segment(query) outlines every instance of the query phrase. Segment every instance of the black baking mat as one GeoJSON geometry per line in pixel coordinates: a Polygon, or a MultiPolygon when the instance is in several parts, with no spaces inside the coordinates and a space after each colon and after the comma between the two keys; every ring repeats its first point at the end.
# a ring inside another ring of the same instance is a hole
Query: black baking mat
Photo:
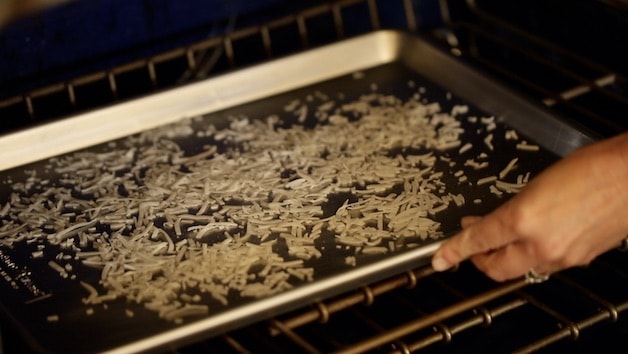
{"type": "MultiPolygon", "coordinates": [[[[263,306],[265,298],[258,299],[241,296],[233,290],[227,294],[227,306],[202,293],[200,304],[209,304],[209,314],[185,317],[180,324],[160,318],[155,311],[147,310],[143,303],[121,298],[97,304],[83,304],[89,292],[80,282],[91,284],[101,293],[106,292],[99,284],[102,270],[84,265],[76,256],[77,250],[90,251],[95,247],[93,241],[81,246],[76,238],[73,247],[52,245],[43,236],[10,243],[8,234],[0,248],[0,273],[4,279],[0,283],[1,303],[5,313],[22,331],[35,349],[42,352],[71,353],[99,352],[113,350],[132,351],[128,345],[137,341],[170,334],[173,346],[214,335],[221,331],[244,325],[308,302],[318,297],[345,291],[359,283],[365,283],[390,274],[393,270],[381,269],[371,276],[355,271],[435,242],[441,238],[413,239],[414,245],[378,255],[357,254],[353,247],[337,247],[333,232],[326,231],[316,241],[316,248],[321,251],[321,257],[304,261],[304,266],[314,269],[313,281],[289,279],[294,289],[306,288],[314,283],[355,272],[355,281],[333,289],[313,288],[300,301],[290,300],[285,307],[275,305],[263,306]],[[221,322],[204,325],[208,319],[232,312],[236,314],[221,322]],[[50,266],[51,261],[67,268],[66,275],[50,266]],[[252,303],[261,303],[262,307],[246,310],[252,303]],[[346,263],[347,257],[355,256],[355,265],[346,263]]],[[[444,211],[436,214],[433,219],[441,224],[440,233],[450,235],[459,229],[459,219],[465,215],[480,215],[490,211],[513,195],[508,193],[499,196],[489,190],[489,184],[477,185],[477,179],[498,174],[514,157],[518,158],[516,171],[511,175],[529,172],[532,177],[559,157],[541,146],[537,152],[518,149],[517,144],[526,141],[533,146],[536,139],[519,134],[516,140],[505,138],[512,129],[498,114],[490,131],[486,122],[495,113],[482,111],[475,103],[465,101],[447,89],[435,84],[401,62],[393,62],[346,75],[289,92],[210,114],[184,123],[195,132],[204,131],[210,123],[219,130],[229,125],[233,118],[265,119],[272,115],[278,116],[282,128],[289,129],[304,125],[306,130],[315,130],[322,124],[315,118],[316,107],[330,100],[335,102],[336,108],[371,94],[389,95],[405,102],[415,97],[424,102],[439,102],[441,112],[450,113],[454,107],[464,105],[469,111],[459,115],[462,129],[461,141],[472,143],[470,150],[460,154],[460,146],[441,151],[426,149],[422,151],[400,148],[388,152],[399,156],[432,153],[437,160],[433,170],[443,173],[442,179],[449,193],[465,196],[465,205],[457,206],[453,203],[444,211]],[[301,123],[296,113],[285,111],[296,99],[310,109],[301,123]],[[465,160],[483,154],[489,166],[478,170],[465,164],[465,160]],[[493,137],[491,151],[484,140],[489,132],[493,137]],[[462,182],[455,173],[462,169],[467,180],[462,182]]],[[[72,189],[64,175],[56,172],[50,159],[0,172],[0,209],[21,193],[40,193],[53,185],[72,189]],[[28,184],[34,170],[38,181],[47,180],[44,185],[27,188],[29,192],[21,192],[15,185],[28,184]]],[[[186,157],[200,153],[209,146],[215,146],[218,152],[241,149],[237,142],[216,141],[215,136],[194,133],[166,139],[177,145],[186,157]]],[[[340,192],[329,196],[324,217],[331,215],[346,201],[356,201],[356,193],[340,192]]],[[[128,137],[81,150],[105,153],[119,147],[131,148],[128,137]]],[[[295,260],[279,238],[273,250],[287,260],[295,260]]],[[[218,233],[203,241],[209,243],[223,241],[225,237],[218,233]]],[[[166,128],[157,128],[160,135],[166,130],[175,131],[182,123],[176,123],[166,128]]],[[[89,201],[90,194],[73,192],[73,197],[89,201]]],[[[158,341],[154,347],[147,343],[141,350],[162,348],[165,344],[158,341]]],[[[425,265],[430,260],[426,257],[416,260],[415,266],[425,265]]],[[[272,297],[279,297],[294,290],[287,290],[272,297]]],[[[106,227],[96,224],[105,233],[110,232],[106,227]]],[[[11,218],[5,215],[2,220],[3,225],[11,218]]],[[[156,218],[154,223],[164,223],[163,218],[156,218]]],[[[141,185],[142,175],[134,180],[141,185]]],[[[52,159],[62,159],[73,152],[52,159]]],[[[57,200],[50,198],[51,208],[57,200]]],[[[120,197],[124,197],[125,191],[119,190],[120,197]]],[[[152,166],[145,166],[146,174],[152,166]]]]}

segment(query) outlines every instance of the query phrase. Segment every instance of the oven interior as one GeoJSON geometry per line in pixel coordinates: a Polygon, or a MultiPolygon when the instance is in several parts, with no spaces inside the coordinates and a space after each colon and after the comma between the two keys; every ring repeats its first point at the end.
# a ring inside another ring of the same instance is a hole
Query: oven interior
{"type": "MultiPolygon", "coordinates": [[[[380,29],[398,29],[423,36],[445,52],[600,139],[624,131],[628,126],[627,53],[620,48],[628,31],[628,4],[624,1],[567,0],[518,2],[482,1],[389,0],[287,1],[275,0],[248,4],[244,1],[168,1],[132,3],[121,1],[70,1],[6,23],[0,33],[0,114],[3,134],[17,132],[88,111],[184,85],[380,29]]],[[[628,308],[627,265],[625,250],[612,250],[586,267],[563,271],[542,284],[527,284],[523,279],[502,284],[493,283],[466,262],[454,271],[436,275],[429,267],[418,268],[331,298],[322,299],[311,305],[180,347],[167,348],[166,352],[193,353],[201,352],[236,353],[408,352],[447,353],[469,352],[620,353],[628,346],[628,324],[625,313],[628,308]]],[[[29,346],[8,322],[3,322],[1,334],[4,353],[24,352],[29,346]]]]}

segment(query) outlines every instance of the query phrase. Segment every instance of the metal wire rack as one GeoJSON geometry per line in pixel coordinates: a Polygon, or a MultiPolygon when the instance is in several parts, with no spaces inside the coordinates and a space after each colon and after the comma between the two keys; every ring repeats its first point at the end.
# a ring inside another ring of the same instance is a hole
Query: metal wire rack
{"type": "MultiPolygon", "coordinates": [[[[602,256],[586,268],[571,269],[555,275],[546,283],[529,286],[523,279],[501,284],[491,282],[465,262],[454,272],[436,274],[429,268],[420,268],[330,299],[324,299],[309,306],[208,340],[172,350],[176,353],[216,352],[227,353],[275,352],[279,353],[370,352],[401,353],[420,352],[588,352],[592,351],[613,352],[628,345],[628,323],[624,315],[628,307],[628,291],[624,285],[628,277],[626,252],[615,250],[602,256]]],[[[532,99],[604,136],[628,128],[628,86],[625,74],[589,59],[494,14],[471,0],[462,6],[440,1],[445,26],[427,31],[421,31],[415,1],[340,0],[327,3],[257,25],[236,29],[226,34],[178,49],[53,85],[0,101],[0,116],[9,117],[7,131],[22,128],[182,84],[361,33],[392,27],[421,32],[455,56],[506,83],[532,99]],[[380,10],[387,5],[403,14],[401,22],[387,20],[380,10]]]]}
{"type": "Polygon", "coordinates": [[[627,292],[614,290],[612,282],[625,281],[625,255],[611,252],[586,269],[576,269],[556,275],[545,284],[527,287],[524,279],[498,285],[489,282],[466,265],[455,272],[436,276],[429,268],[417,269],[338,297],[315,303],[310,307],[201,343],[176,351],[182,353],[195,352],[201,348],[219,348],[220,352],[246,353],[251,352],[298,352],[319,353],[326,352],[349,353],[375,352],[390,353],[431,352],[513,352],[520,353],[543,352],[588,352],[594,348],[614,353],[617,343],[615,336],[626,330],[622,324],[626,320],[619,316],[628,308],[627,292]],[[601,280],[597,275],[604,274],[601,280]]]}
{"type": "MultiPolygon", "coordinates": [[[[470,1],[470,15],[460,21],[449,20],[451,31],[446,33],[445,38],[454,52],[477,66],[507,82],[532,99],[540,101],[557,112],[604,135],[611,135],[628,127],[626,119],[628,103],[626,74],[621,66],[610,67],[600,63],[570,48],[566,48],[529,28],[518,26],[515,18],[497,15],[495,6],[484,8],[478,5],[476,1],[470,1]]],[[[547,13],[546,17],[559,16],[559,13],[547,13]]]]}
{"type": "MultiPolygon", "coordinates": [[[[237,29],[218,37],[213,37],[194,44],[77,78],[48,86],[23,94],[4,99],[0,103],[0,115],[10,117],[6,130],[26,127],[86,110],[156,91],[173,87],[180,84],[291,53],[318,45],[335,41],[353,35],[379,29],[382,25],[375,0],[345,0],[320,5],[261,24],[237,29]],[[366,19],[367,23],[347,30],[346,21],[355,21],[354,16],[362,22],[366,19]],[[311,31],[310,26],[328,28],[323,31],[311,31]]],[[[409,30],[417,29],[412,0],[403,0],[386,6],[396,6],[404,9],[406,26],[409,30]]]]}

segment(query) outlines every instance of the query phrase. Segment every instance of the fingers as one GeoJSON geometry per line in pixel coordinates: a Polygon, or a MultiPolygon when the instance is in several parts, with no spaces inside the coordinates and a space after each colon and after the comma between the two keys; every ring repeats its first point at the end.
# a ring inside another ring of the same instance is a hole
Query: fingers
{"type": "Polygon", "coordinates": [[[535,263],[535,258],[532,254],[533,252],[527,243],[514,242],[492,252],[477,254],[471,257],[471,262],[481,271],[494,280],[499,281],[504,281],[516,278],[524,275],[533,269],[540,274],[549,274],[552,269],[546,269],[547,265],[540,265],[535,263]]]}
{"type": "Polygon", "coordinates": [[[461,226],[464,230],[465,229],[482,220],[482,217],[480,216],[466,216],[461,219],[461,226]]]}
{"type": "Polygon", "coordinates": [[[515,240],[516,236],[510,228],[510,223],[502,220],[508,220],[508,207],[503,207],[484,217],[476,216],[470,216],[462,218],[461,222],[462,230],[456,235],[445,241],[432,257],[432,267],[437,271],[442,271],[453,267],[459,263],[477,254],[489,252],[499,249],[515,240]]]}
{"type": "Polygon", "coordinates": [[[453,267],[462,261],[475,255],[496,250],[512,242],[514,237],[512,233],[507,230],[506,223],[501,222],[501,213],[494,213],[484,217],[465,217],[461,222],[463,230],[456,235],[444,242],[434,255],[432,259],[432,267],[437,271],[441,271],[449,269],[453,267]]]}
{"type": "MultiPolygon", "coordinates": [[[[500,247],[471,254],[466,258],[464,254],[456,253],[457,244],[454,240],[451,244],[443,245],[443,247],[452,247],[448,253],[448,248],[441,248],[446,256],[448,261],[458,257],[462,260],[469,258],[474,265],[482,272],[494,280],[500,282],[519,277],[524,275],[532,269],[541,274],[548,274],[552,271],[548,265],[540,265],[535,263],[537,259],[531,244],[526,242],[514,242],[506,244],[500,247]],[[454,257],[451,257],[452,253],[454,257]]],[[[436,254],[432,263],[438,256],[436,254]]]]}
{"type": "Polygon", "coordinates": [[[546,170],[529,183],[523,191],[486,216],[463,218],[461,222],[462,231],[444,242],[434,255],[432,261],[433,268],[438,271],[446,270],[469,258],[479,268],[495,280],[505,280],[526,274],[531,268],[538,273],[550,272],[588,263],[604,251],[616,245],[628,233],[628,220],[625,216],[625,211],[628,207],[628,190],[626,182],[628,178],[628,133],[610,141],[590,145],[563,159],[546,170]]]}
{"type": "MultiPolygon", "coordinates": [[[[450,268],[454,266],[458,263],[455,259],[462,259],[463,255],[459,255],[453,258],[453,260],[448,260],[441,255],[444,252],[439,250],[435,255],[432,262],[433,268],[438,271],[442,271],[450,268]]],[[[461,228],[466,229],[483,219],[479,216],[464,216],[461,221],[461,228]]]]}

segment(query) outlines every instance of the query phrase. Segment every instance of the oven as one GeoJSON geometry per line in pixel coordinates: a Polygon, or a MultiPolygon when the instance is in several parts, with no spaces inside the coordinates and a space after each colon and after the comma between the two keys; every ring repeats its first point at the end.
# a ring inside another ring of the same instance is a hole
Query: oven
{"type": "MultiPolygon", "coordinates": [[[[624,1],[597,0],[504,2],[488,0],[449,1],[423,0],[323,0],[298,2],[268,1],[251,4],[234,1],[143,2],[139,5],[121,1],[68,2],[24,14],[6,23],[0,35],[3,53],[0,98],[2,162],[4,190],[17,181],[17,192],[29,189],[29,180],[43,189],[48,182],[27,171],[48,168],[29,164],[44,160],[62,167],[68,184],[73,173],[95,162],[85,155],[55,158],[96,144],[98,160],[123,159],[140,152],[105,154],[126,136],[157,128],[160,138],[181,134],[197,142],[210,135],[218,150],[243,143],[232,130],[249,135],[241,116],[271,109],[297,120],[324,119],[342,127],[344,120],[334,121],[325,109],[330,93],[344,103],[388,90],[411,101],[416,94],[435,100],[452,111],[467,112],[455,99],[459,95],[483,112],[498,112],[508,123],[494,132],[508,135],[512,126],[534,141],[518,144],[523,154],[540,147],[552,154],[532,158],[528,166],[533,173],[577,147],[624,131],[628,127],[627,54],[621,47],[628,30],[628,4],[624,1]],[[196,118],[209,112],[232,122],[229,127],[195,126],[196,118]],[[189,127],[204,134],[184,135],[189,127]],[[181,118],[192,123],[182,127],[175,124],[181,118]],[[38,140],[51,140],[42,151],[38,140]]],[[[465,261],[455,270],[436,274],[427,262],[438,241],[404,245],[410,250],[396,254],[396,238],[383,247],[361,244],[360,252],[375,257],[362,265],[359,257],[343,252],[358,241],[346,238],[336,255],[341,261],[314,263],[315,272],[328,272],[316,285],[259,298],[213,322],[203,321],[206,312],[190,294],[188,311],[201,310],[201,321],[183,320],[173,314],[165,320],[129,307],[130,300],[109,302],[95,286],[82,281],[76,262],[94,256],[62,242],[84,242],[67,236],[106,225],[106,232],[130,227],[123,221],[90,221],[71,216],[61,230],[45,230],[38,237],[59,242],[37,248],[35,230],[20,238],[11,209],[20,202],[0,201],[2,247],[0,253],[3,294],[2,347],[5,353],[86,351],[192,353],[385,353],[532,353],[621,353],[628,347],[626,247],[610,251],[584,267],[565,270],[538,284],[524,278],[496,284],[465,261]],[[145,323],[165,322],[137,336],[124,336],[145,323]],[[84,318],[95,318],[103,323],[81,328],[84,318]],[[54,258],[40,259],[53,246],[54,258]],[[71,292],[58,282],[74,282],[71,292]],[[80,303],[80,317],[70,302],[80,303]],[[96,340],[104,336],[112,347],[96,340]]],[[[468,205],[444,219],[443,236],[455,231],[460,214],[489,211],[505,199],[483,204],[480,196],[467,196],[463,204],[452,191],[448,203],[468,205]]],[[[307,262],[323,247],[335,248],[320,240],[313,249],[294,235],[306,231],[293,226],[278,247],[307,262]]],[[[176,235],[183,222],[200,231],[201,209],[227,207],[203,203],[189,207],[197,216],[170,220],[166,212],[154,222],[176,235]]],[[[492,147],[492,117],[479,116],[466,119],[485,130],[467,149],[492,147]]],[[[164,247],[180,247],[177,239],[154,233],[164,247]]],[[[83,184],[91,197],[108,188],[102,185],[83,184]]],[[[307,270],[296,267],[289,274],[300,279],[311,277],[307,270]]],[[[398,114],[404,106],[379,97],[376,106],[394,105],[398,114]]],[[[115,190],[128,197],[134,187],[128,184],[115,190]]],[[[173,153],[171,144],[151,156],[159,163],[158,154],[173,153]]],[[[325,136],[298,138],[312,145],[325,136]]],[[[469,173],[479,184],[494,182],[469,173]]],[[[235,216],[219,225],[226,228],[237,221],[235,216]]],[[[504,156],[497,174],[507,164],[512,156],[504,156]]],[[[461,185],[467,175],[451,173],[461,185]]],[[[466,145],[455,145],[454,151],[461,156],[466,145]]],[[[138,224],[140,211],[126,218],[138,224]]],[[[449,156],[441,155],[439,163],[452,163],[449,156]]],[[[299,174],[298,170],[286,168],[284,174],[299,174]]],[[[220,294],[211,292],[213,307],[220,294]]],[[[181,261],[186,253],[171,253],[181,261]]]]}

